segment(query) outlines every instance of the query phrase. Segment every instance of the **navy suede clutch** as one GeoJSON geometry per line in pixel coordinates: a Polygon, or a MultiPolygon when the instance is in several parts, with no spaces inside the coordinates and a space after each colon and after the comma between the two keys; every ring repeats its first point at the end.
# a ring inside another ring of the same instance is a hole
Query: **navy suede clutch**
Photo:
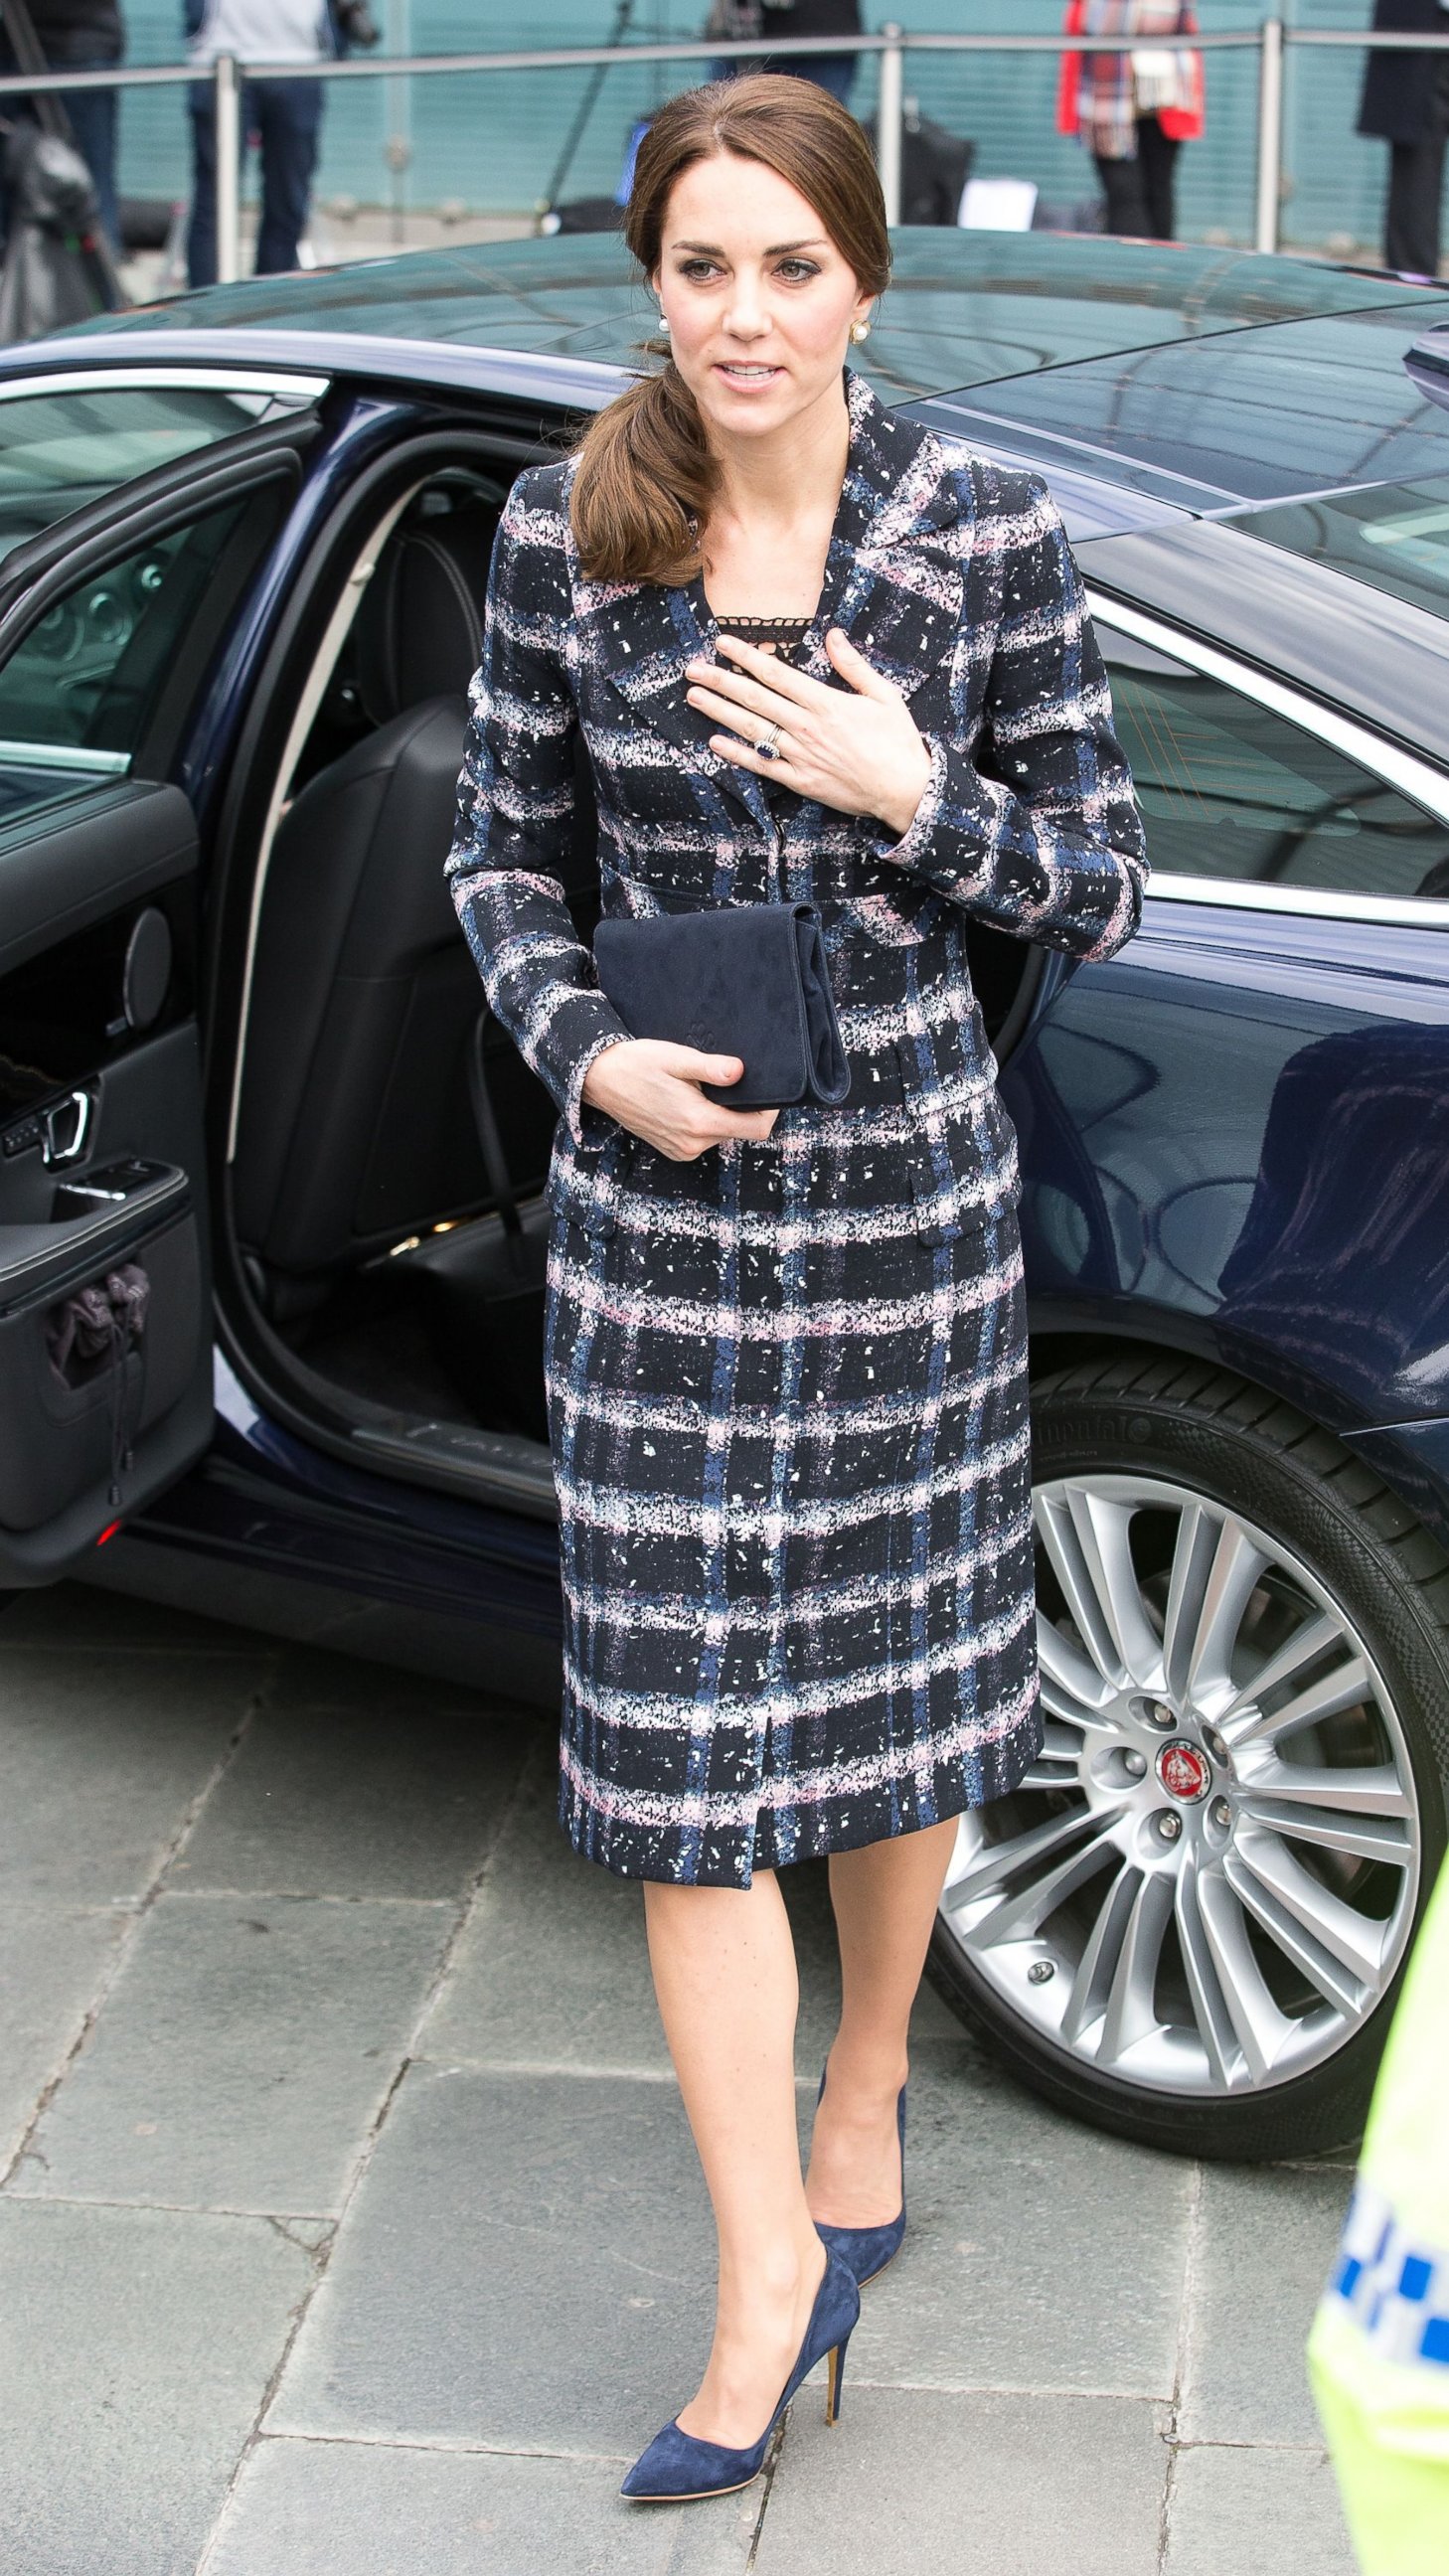
{"type": "Polygon", "coordinates": [[[743,1059],[744,1075],[733,1085],[702,1085],[705,1096],[728,1108],[780,1108],[810,1101],[831,1106],[842,1104],[850,1089],[850,1073],[831,992],[819,916],[810,903],[709,906],[637,919],[605,918],[595,930],[594,953],[601,989],[634,1037],[664,1040],[743,1059]]]}

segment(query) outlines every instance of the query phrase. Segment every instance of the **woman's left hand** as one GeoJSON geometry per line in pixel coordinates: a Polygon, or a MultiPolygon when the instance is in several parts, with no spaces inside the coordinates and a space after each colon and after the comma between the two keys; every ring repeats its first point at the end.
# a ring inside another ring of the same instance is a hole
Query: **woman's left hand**
{"type": "Polygon", "coordinates": [[[931,756],[900,691],[873,668],[839,627],[828,630],[825,647],[833,667],[849,685],[849,693],[829,686],[739,638],[721,634],[718,648],[737,668],[695,660],[688,665],[688,702],[732,730],[711,735],[711,748],[733,763],[844,813],[877,817],[898,839],[908,830],[930,776],[931,756]],[[756,745],[772,723],[780,726],[773,757],[761,754],[756,745]]]}

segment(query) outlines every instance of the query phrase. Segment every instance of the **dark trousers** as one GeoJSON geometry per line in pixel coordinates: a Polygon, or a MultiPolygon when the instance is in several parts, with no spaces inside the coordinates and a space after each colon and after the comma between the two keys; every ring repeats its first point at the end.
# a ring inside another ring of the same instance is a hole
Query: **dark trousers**
{"type": "Polygon", "coordinates": [[[1437,276],[1441,242],[1441,212],[1446,143],[1449,132],[1449,56],[1435,60],[1435,88],[1428,129],[1416,144],[1392,144],[1385,230],[1385,261],[1387,268],[1413,276],[1437,276]]]}
{"type": "Polygon", "coordinates": [[[1132,159],[1110,159],[1094,154],[1106,201],[1106,231],[1111,234],[1168,241],[1174,238],[1174,169],[1180,143],[1166,135],[1157,116],[1140,116],[1136,122],[1137,155],[1132,159]]]}
{"type": "MultiPolygon", "coordinates": [[[[64,103],[78,147],[89,166],[96,188],[101,220],[114,251],[121,249],[116,183],[117,92],[108,88],[66,94],[64,103]]],[[[101,61],[72,61],[65,66],[72,71],[107,68],[101,61]]]]}
{"type": "MultiPolygon", "coordinates": [[[[321,81],[255,81],[244,84],[241,105],[243,152],[252,135],[260,141],[262,207],[254,273],[284,274],[295,268],[299,242],[306,223],[324,101],[321,81]]],[[[188,279],[193,288],[216,283],[216,140],[214,100],[209,87],[197,83],[192,89],[193,191],[188,238],[188,279]]]]}

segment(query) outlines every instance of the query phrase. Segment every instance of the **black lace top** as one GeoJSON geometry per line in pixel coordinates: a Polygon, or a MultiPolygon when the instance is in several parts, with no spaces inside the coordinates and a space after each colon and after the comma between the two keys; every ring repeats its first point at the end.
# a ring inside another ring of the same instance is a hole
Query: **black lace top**
{"type": "Polygon", "coordinates": [[[803,643],[814,619],[808,617],[771,617],[736,615],[712,611],[719,631],[757,645],[773,645],[781,659],[793,659],[803,643]]]}

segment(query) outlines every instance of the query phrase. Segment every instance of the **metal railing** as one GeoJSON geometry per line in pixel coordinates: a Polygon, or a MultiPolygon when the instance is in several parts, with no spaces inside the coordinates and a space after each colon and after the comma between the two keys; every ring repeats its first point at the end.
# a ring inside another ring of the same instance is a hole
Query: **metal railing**
{"type": "MultiPolygon", "coordinates": [[[[900,222],[906,54],[1063,54],[1111,51],[1097,38],[1056,34],[911,33],[890,21],[877,34],[719,42],[698,37],[674,41],[400,57],[351,56],[308,63],[241,62],[223,54],[206,73],[185,65],[0,77],[0,96],[106,89],[210,85],[216,117],[217,277],[228,284],[240,276],[240,203],[243,89],[246,79],[309,82],[515,73],[768,56],[772,61],[849,53],[878,56],[877,163],[889,222],[900,222]]],[[[1449,36],[1292,26],[1269,14],[1255,28],[1193,35],[1191,51],[1257,54],[1258,90],[1253,248],[1269,253],[1278,247],[1283,164],[1285,56],[1289,47],[1449,53],[1449,36]]]]}

